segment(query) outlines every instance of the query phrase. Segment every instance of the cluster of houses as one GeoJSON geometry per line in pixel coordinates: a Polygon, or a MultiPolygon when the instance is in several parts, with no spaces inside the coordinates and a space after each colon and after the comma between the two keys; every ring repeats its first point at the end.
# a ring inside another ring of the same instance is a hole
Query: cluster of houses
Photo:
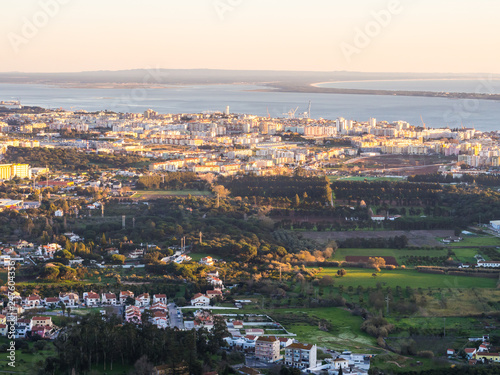
{"type": "MultiPolygon", "coordinates": [[[[473,341],[482,341],[478,348],[465,348],[464,350],[466,358],[469,362],[469,365],[475,365],[479,362],[486,363],[500,363],[500,353],[496,352],[491,352],[492,347],[489,341],[489,335],[485,335],[477,340],[473,338],[473,341]]],[[[455,355],[455,351],[452,349],[448,349],[447,352],[448,357],[452,357],[455,355]]]]}
{"type": "Polygon", "coordinates": [[[168,308],[166,304],[158,300],[151,305],[140,307],[133,305],[128,305],[125,309],[125,321],[136,324],[142,324],[142,314],[145,310],[149,310],[151,314],[150,321],[159,328],[167,328],[169,325],[168,308]]]}
{"type": "Polygon", "coordinates": [[[265,362],[281,362],[288,367],[296,368],[309,373],[321,373],[326,371],[330,374],[338,374],[341,368],[346,373],[362,375],[368,373],[369,365],[369,358],[361,354],[353,354],[349,352],[345,352],[341,355],[327,360],[325,365],[317,359],[317,346],[314,344],[307,344],[298,342],[290,337],[281,337],[265,335],[263,329],[255,328],[246,329],[244,334],[240,333],[244,326],[244,322],[237,320],[226,323],[231,336],[224,339],[231,349],[254,355],[256,359],[265,362]],[[281,355],[283,348],[285,355],[281,355]]]}
{"type": "MultiPolygon", "coordinates": [[[[130,291],[121,291],[118,296],[114,293],[109,292],[100,294],[91,291],[89,292],[84,292],[81,301],[78,293],[68,292],[61,292],[58,297],[50,297],[42,298],[36,294],[25,297],[21,297],[18,292],[13,292],[13,299],[15,303],[14,307],[17,309],[17,313],[21,314],[26,310],[40,308],[54,308],[63,303],[65,307],[74,308],[84,306],[88,307],[107,306],[115,306],[124,305],[130,297],[136,306],[140,308],[150,306],[151,300],[150,296],[147,292],[134,298],[134,293],[130,291]]],[[[167,298],[165,294],[154,294],[152,300],[153,304],[160,302],[167,305],[167,298]]]]}
{"type": "MultiPolygon", "coordinates": [[[[222,281],[219,277],[219,271],[209,272],[207,276],[207,282],[215,289],[211,290],[207,290],[205,294],[198,293],[191,298],[191,306],[203,307],[204,306],[209,306],[212,299],[223,300],[223,294],[222,289],[225,289],[222,281]]],[[[204,259],[209,258],[209,261],[213,261],[211,257],[203,258],[204,259]]]]}
{"type": "MultiPolygon", "coordinates": [[[[35,316],[30,319],[18,319],[15,324],[15,328],[14,335],[15,338],[25,338],[29,334],[34,335],[38,335],[43,338],[49,338],[56,328],[53,323],[51,317],[35,316]]],[[[7,336],[9,329],[7,323],[7,316],[0,313],[0,336],[7,336]]]]}

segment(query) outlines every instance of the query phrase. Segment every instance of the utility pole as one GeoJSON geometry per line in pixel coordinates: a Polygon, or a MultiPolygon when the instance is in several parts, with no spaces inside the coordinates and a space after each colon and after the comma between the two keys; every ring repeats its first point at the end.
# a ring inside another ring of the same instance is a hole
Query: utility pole
{"type": "Polygon", "coordinates": [[[385,299],[387,305],[386,309],[388,315],[389,313],[389,305],[390,297],[388,294],[385,299]]]}

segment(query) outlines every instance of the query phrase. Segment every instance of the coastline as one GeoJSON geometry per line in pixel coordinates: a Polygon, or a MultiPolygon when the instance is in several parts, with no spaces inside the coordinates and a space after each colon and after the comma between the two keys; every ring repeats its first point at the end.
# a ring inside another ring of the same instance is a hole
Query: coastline
{"type": "MultiPolygon", "coordinates": [[[[271,86],[275,92],[304,93],[340,94],[365,95],[401,96],[426,97],[446,98],[455,99],[466,99],[487,100],[500,101],[500,94],[488,94],[464,92],[446,92],[399,90],[384,90],[362,89],[327,88],[314,86],[321,83],[295,84],[297,85],[281,84],[276,84],[271,86]]],[[[269,92],[272,90],[261,90],[269,92]]]]}
{"type": "MultiPolygon", "coordinates": [[[[409,81],[413,82],[422,81],[474,81],[481,80],[483,77],[465,78],[459,77],[461,78],[412,78],[390,79],[367,79],[361,80],[363,79],[351,80],[336,80],[320,82],[315,83],[311,83],[311,86],[322,88],[318,85],[333,83],[337,84],[348,83],[376,82],[402,82],[409,81]]],[[[500,78],[496,78],[492,80],[500,82],[500,78]]]]}

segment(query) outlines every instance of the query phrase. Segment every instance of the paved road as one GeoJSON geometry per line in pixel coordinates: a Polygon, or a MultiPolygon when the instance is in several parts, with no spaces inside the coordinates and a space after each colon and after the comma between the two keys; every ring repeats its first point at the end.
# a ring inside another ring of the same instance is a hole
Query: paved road
{"type": "Polygon", "coordinates": [[[172,328],[176,327],[181,330],[184,329],[184,324],[181,310],[173,303],[171,303],[167,305],[167,306],[169,310],[169,314],[170,326],[172,328]],[[180,312],[180,316],[178,316],[178,312],[180,312]]]}

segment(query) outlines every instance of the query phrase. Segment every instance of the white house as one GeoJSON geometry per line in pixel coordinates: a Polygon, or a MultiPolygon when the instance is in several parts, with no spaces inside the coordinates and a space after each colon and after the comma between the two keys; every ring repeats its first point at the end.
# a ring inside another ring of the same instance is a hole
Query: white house
{"type": "Polygon", "coordinates": [[[53,259],[54,255],[54,253],[62,249],[62,247],[58,244],[54,243],[46,245],[40,246],[39,246],[35,254],[41,256],[45,256],[48,258],[53,259]]]}
{"type": "Polygon", "coordinates": [[[218,277],[214,277],[212,278],[211,278],[207,281],[215,288],[223,288],[223,284],[222,279],[221,281],[218,277]]]}
{"type": "Polygon", "coordinates": [[[497,231],[500,231],[500,220],[493,220],[495,221],[490,221],[490,224],[492,228],[493,229],[497,231]]]}
{"type": "Polygon", "coordinates": [[[113,293],[102,293],[102,297],[101,300],[103,304],[116,305],[118,304],[117,301],[116,295],[113,293]]]}
{"type": "Polygon", "coordinates": [[[47,297],[43,300],[43,304],[46,306],[52,307],[53,308],[57,306],[58,305],[60,301],[58,297],[47,297]]]}
{"type": "Polygon", "coordinates": [[[97,305],[100,301],[100,299],[98,294],[91,291],[92,292],[84,292],[83,295],[83,299],[84,301],[87,306],[97,306],[97,305]]]}
{"type": "Polygon", "coordinates": [[[158,310],[153,312],[153,315],[151,319],[152,323],[156,325],[159,328],[167,328],[168,326],[168,320],[167,313],[163,311],[158,311],[158,310]]]}
{"type": "Polygon", "coordinates": [[[341,367],[343,370],[348,368],[349,366],[349,361],[343,358],[339,357],[334,360],[334,368],[335,370],[339,370],[341,367]]]}
{"type": "Polygon", "coordinates": [[[209,256],[202,258],[199,262],[200,264],[208,266],[213,266],[214,264],[213,258],[209,256]]]}
{"type": "Polygon", "coordinates": [[[133,298],[134,298],[134,293],[130,291],[121,291],[119,296],[119,300],[120,304],[125,304],[125,302],[128,297],[133,298]]]}
{"type": "Polygon", "coordinates": [[[162,302],[160,303],[167,304],[167,296],[164,294],[154,294],[153,297],[153,303],[162,302]]]}
{"type": "Polygon", "coordinates": [[[281,348],[285,348],[290,345],[293,344],[293,339],[289,337],[282,337],[278,338],[280,342],[280,346],[281,348]]]}
{"type": "Polygon", "coordinates": [[[67,307],[73,307],[78,305],[79,303],[79,295],[75,293],[69,292],[71,293],[64,293],[60,292],[59,295],[59,300],[63,302],[67,307]]]}
{"type": "Polygon", "coordinates": [[[219,297],[222,298],[223,296],[222,291],[218,289],[214,289],[216,290],[207,290],[206,295],[206,296],[211,299],[219,297]]]}
{"type": "Polygon", "coordinates": [[[62,217],[64,216],[64,212],[63,211],[59,209],[60,210],[55,211],[54,215],[57,217],[62,217]]]}
{"type": "Polygon", "coordinates": [[[142,307],[146,307],[150,305],[150,298],[149,293],[145,293],[140,295],[135,299],[135,306],[142,307]]]}
{"type": "Polygon", "coordinates": [[[23,306],[25,309],[36,308],[40,306],[42,302],[40,296],[36,295],[30,295],[23,300],[23,306]]]}
{"type": "Polygon", "coordinates": [[[191,300],[191,305],[194,306],[209,306],[210,300],[211,299],[201,293],[197,293],[191,300]]]}
{"type": "Polygon", "coordinates": [[[15,330],[15,338],[25,338],[28,331],[31,331],[32,327],[31,319],[19,319],[16,321],[15,330]]]}
{"type": "Polygon", "coordinates": [[[467,359],[473,359],[477,352],[476,348],[465,348],[464,351],[466,355],[467,359]]]}

